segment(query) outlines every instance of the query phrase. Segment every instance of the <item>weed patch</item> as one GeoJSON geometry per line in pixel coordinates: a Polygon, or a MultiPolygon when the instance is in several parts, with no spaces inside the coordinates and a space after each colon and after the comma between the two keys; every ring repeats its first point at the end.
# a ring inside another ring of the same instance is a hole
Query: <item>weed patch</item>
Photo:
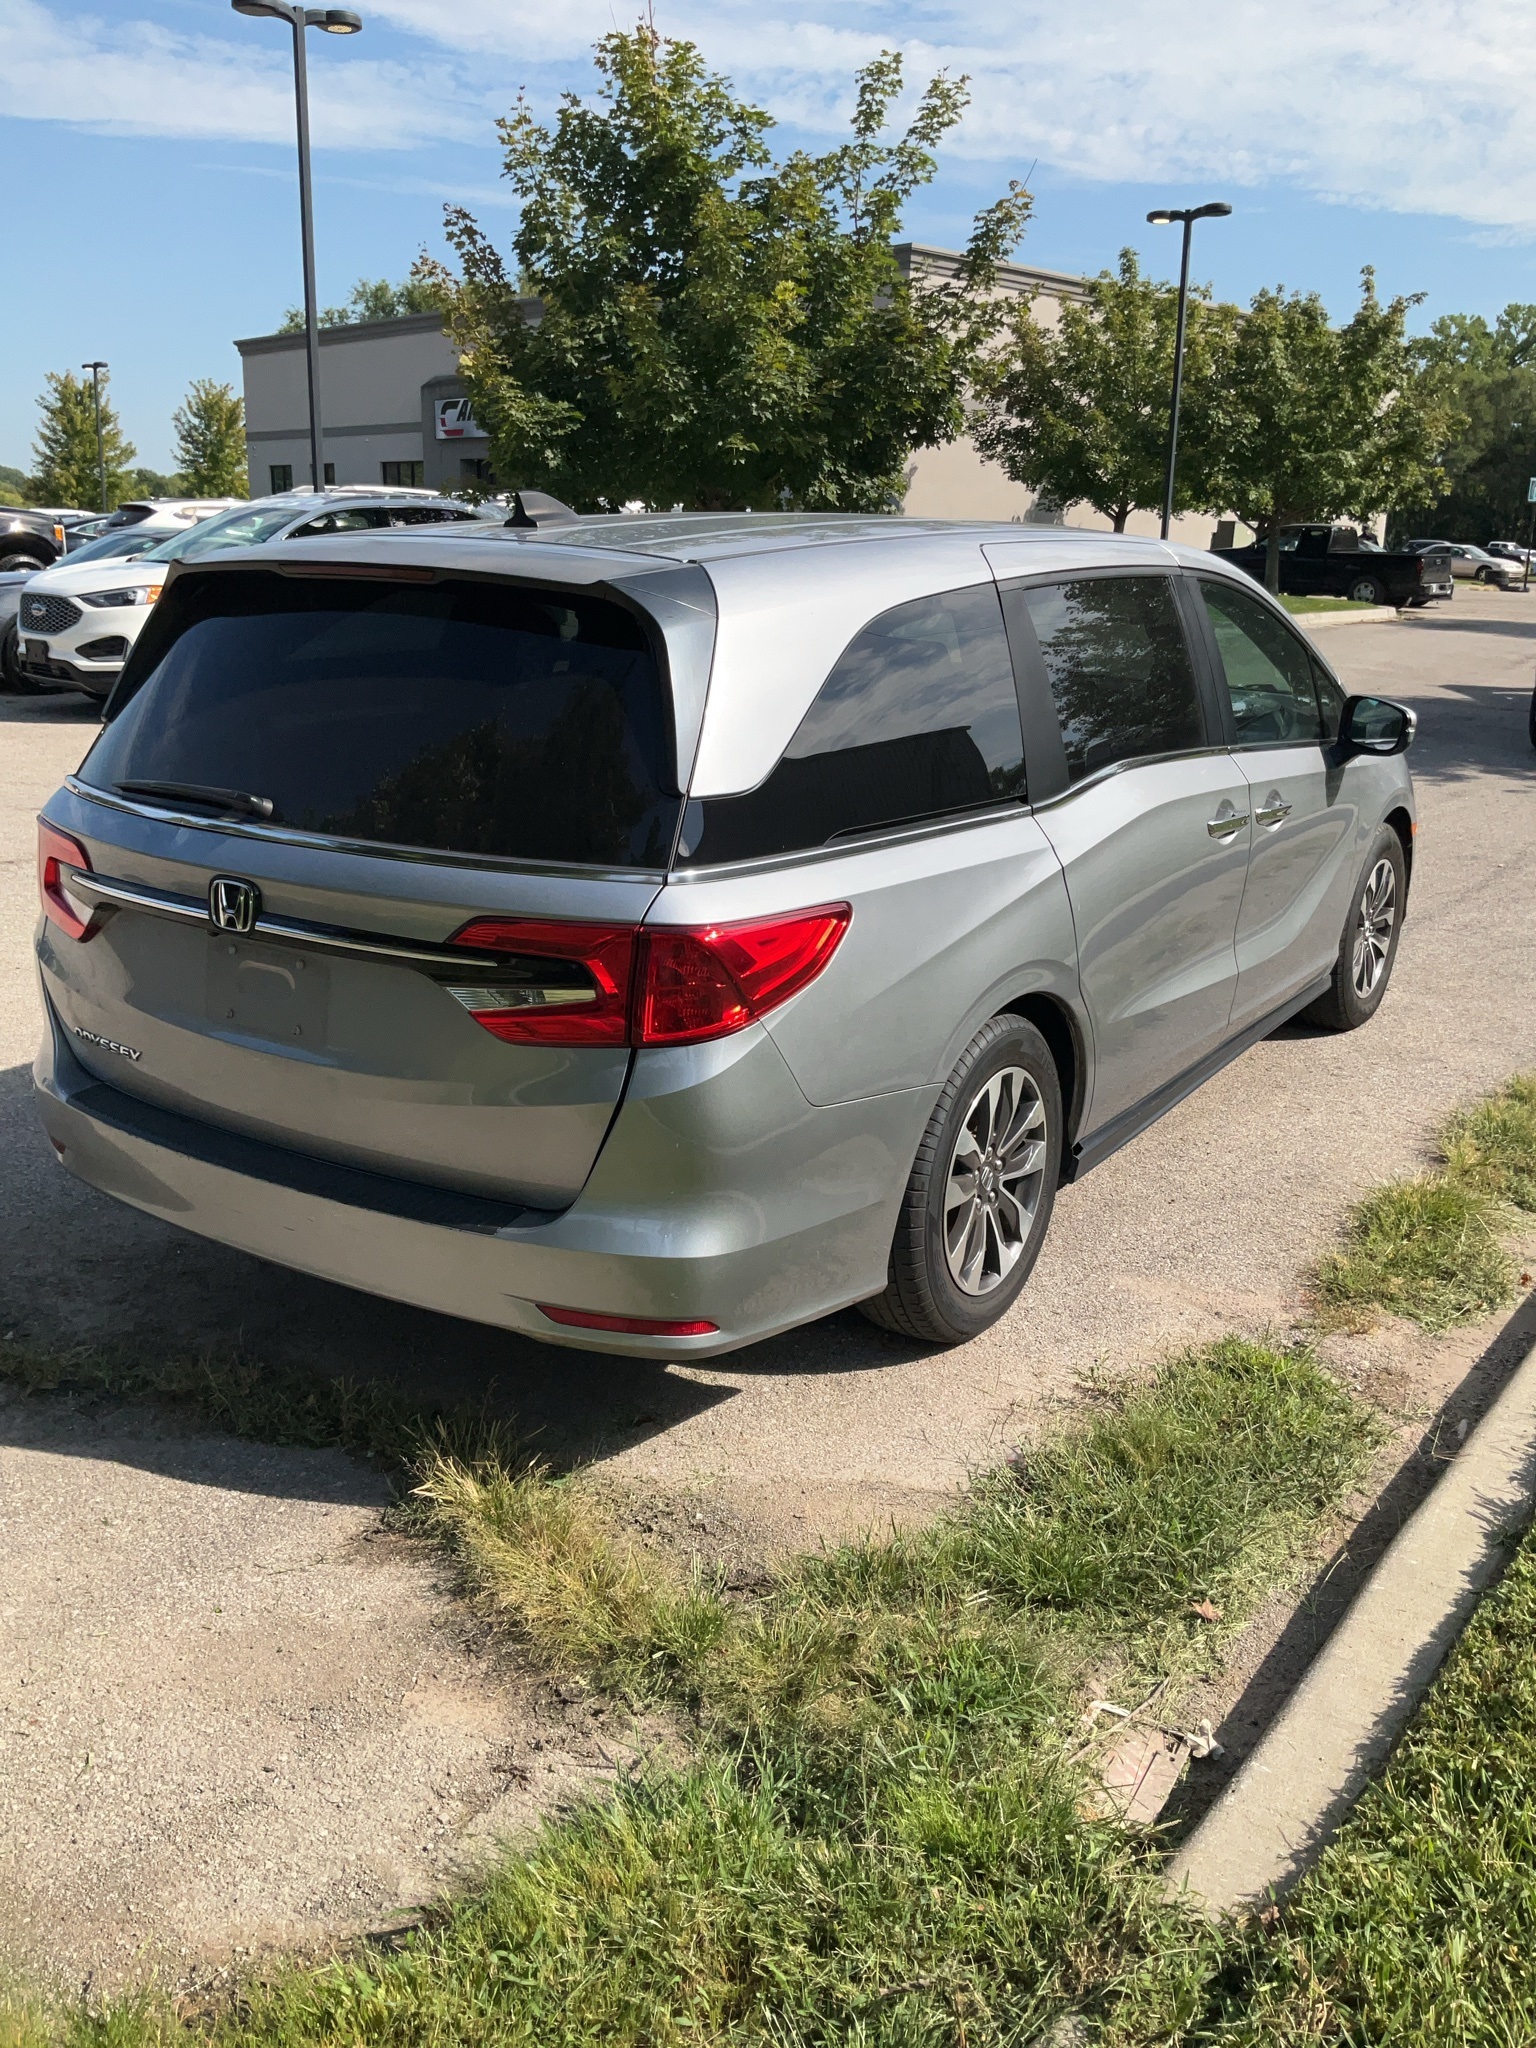
{"type": "Polygon", "coordinates": [[[1452,1118],[1440,1135],[1447,1177],[1462,1186],[1477,1190],[1526,1212],[1536,1212],[1536,1075],[1519,1075],[1469,1109],[1452,1118]]]}
{"type": "Polygon", "coordinates": [[[1351,1213],[1344,1248],[1323,1258],[1317,1270],[1315,1293],[1318,1321],[1323,1328],[1366,1329],[1382,1309],[1404,1317],[1434,1332],[1507,1305],[1516,1291],[1514,1266],[1499,1236],[1499,1206],[1489,1194],[1447,1176],[1426,1176],[1387,1183],[1366,1196],[1351,1213]]]}
{"type": "Polygon", "coordinates": [[[1440,1170],[1387,1183],[1371,1191],[1350,1212],[1343,1247],[1320,1260],[1313,1281],[1315,1321],[1320,1329],[1367,1330],[1381,1311],[1397,1314],[1435,1333],[1508,1305],[1516,1293],[1516,1269],[1504,1243],[1513,1210],[1536,1212],[1536,1075],[1519,1075],[1447,1121],[1438,1134],[1440,1170]]]}
{"type": "MultiPolygon", "coordinates": [[[[1145,1685],[1195,1667],[1214,1636],[1190,1605],[1214,1600],[1233,1626],[1296,1557],[1316,1520],[1362,1470],[1374,1428],[1307,1352],[1231,1340],[1168,1362],[1151,1379],[984,1481],[932,1528],[791,1563],[760,1599],[745,1603],[625,1537],[590,1483],[437,1443],[418,1470],[422,1514],[450,1540],[475,1598],[552,1663],[637,1702],[661,1702],[694,1721],[698,1754],[685,1768],[653,1768],[544,1834],[394,1953],[281,1972],[213,2027],[225,2048],[451,2042],[672,2048],[673,2043],[870,2045],[1028,2042],[1065,2013],[1081,2014],[1111,2043],[1175,2037],[1206,2008],[1210,1937],[1160,1895],[1154,1845],[1114,1824],[1081,1816],[1080,1712],[1087,1682],[1145,1685]]],[[[94,2048],[149,2048],[166,2016],[124,2007],[80,2025],[94,2048]]]]}

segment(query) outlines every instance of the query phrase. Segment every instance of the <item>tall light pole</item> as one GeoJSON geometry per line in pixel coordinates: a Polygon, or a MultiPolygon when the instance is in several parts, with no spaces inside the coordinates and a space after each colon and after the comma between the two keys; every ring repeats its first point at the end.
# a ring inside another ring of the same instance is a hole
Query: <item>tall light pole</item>
{"type": "Polygon", "coordinates": [[[110,367],[105,361],[94,361],[81,365],[92,372],[98,464],[100,510],[104,515],[108,509],[101,406],[100,373],[110,367]]]}
{"type": "Polygon", "coordinates": [[[318,490],[324,484],[323,441],[319,379],[319,335],[316,301],[305,30],[312,26],[330,34],[349,35],[360,32],[363,23],[357,13],[340,7],[317,8],[291,4],[291,0],[230,0],[234,10],[250,16],[271,16],[289,24],[293,37],[307,357],[312,486],[318,490]]]}
{"type": "Polygon", "coordinates": [[[1178,301],[1175,357],[1167,451],[1161,537],[1166,540],[1170,533],[1174,499],[1179,417],[1186,331],[1189,272],[1193,222],[1199,219],[1230,216],[1233,207],[1223,202],[1213,202],[1194,209],[1156,209],[1148,213],[1147,219],[1150,224],[1183,223],[1182,257],[1178,301]]]}

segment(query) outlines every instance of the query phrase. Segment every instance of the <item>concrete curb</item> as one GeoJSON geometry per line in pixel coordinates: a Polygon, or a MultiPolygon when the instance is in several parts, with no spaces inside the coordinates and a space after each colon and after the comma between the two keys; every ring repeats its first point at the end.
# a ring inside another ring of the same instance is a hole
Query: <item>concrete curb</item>
{"type": "Polygon", "coordinates": [[[1393,621],[1402,617],[1402,613],[1392,606],[1373,606],[1356,612],[1328,612],[1291,614],[1293,623],[1307,630],[1393,621]]]}
{"type": "Polygon", "coordinates": [[[1185,1897],[1214,1918],[1288,1889],[1317,1856],[1383,1761],[1507,1553],[1509,1535],[1527,1516],[1536,1487],[1536,1333],[1525,1332],[1523,1360],[1480,1425],[1393,1542],[1286,1705],[1222,1797],[1174,1856],[1166,1874],[1167,1894],[1185,1897]]]}

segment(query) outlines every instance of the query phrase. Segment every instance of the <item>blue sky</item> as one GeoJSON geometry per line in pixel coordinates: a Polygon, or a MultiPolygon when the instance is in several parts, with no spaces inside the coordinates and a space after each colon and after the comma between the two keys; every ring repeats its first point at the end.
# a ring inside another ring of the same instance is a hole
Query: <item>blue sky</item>
{"type": "MultiPolygon", "coordinates": [[[[1129,241],[1156,271],[1176,264],[1176,233],[1144,224],[1149,206],[1229,199],[1234,217],[1198,229],[1197,273],[1236,299],[1269,282],[1320,290],[1336,313],[1348,313],[1362,263],[1375,264],[1383,291],[1426,292],[1418,323],[1450,309],[1493,313],[1511,299],[1536,300],[1536,40],[1524,0],[1288,0],[1075,0],[655,0],[658,28],[697,39],[713,64],[780,119],[779,146],[824,142],[843,126],[854,67],[883,47],[902,48],[913,80],[941,66],[972,75],[973,108],[906,223],[912,238],[952,246],[1008,177],[1028,175],[1037,208],[1019,258],[1068,272],[1099,270],[1129,241]]],[[[192,377],[240,378],[233,338],[268,331],[300,294],[289,42],[280,24],[241,18],[220,0],[0,0],[0,178],[28,209],[13,229],[0,341],[0,462],[27,466],[43,374],[99,355],[112,363],[114,399],[144,463],[171,466],[171,414],[192,377]]],[[[522,86],[545,111],[563,88],[588,89],[591,41],[631,11],[611,0],[358,0],[367,25],[360,38],[310,37],[321,302],[341,300],[359,275],[401,277],[423,242],[438,252],[443,201],[464,200],[504,242],[513,226],[492,124],[522,86]]]]}

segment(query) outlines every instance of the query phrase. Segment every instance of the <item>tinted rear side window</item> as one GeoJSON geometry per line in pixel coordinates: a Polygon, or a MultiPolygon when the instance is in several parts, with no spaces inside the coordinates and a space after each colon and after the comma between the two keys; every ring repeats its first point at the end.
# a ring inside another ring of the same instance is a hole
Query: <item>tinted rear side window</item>
{"type": "Polygon", "coordinates": [[[1060,721],[1070,781],[1075,783],[1121,761],[1204,747],[1206,738],[1198,690],[1171,583],[1166,576],[1090,577],[1027,589],[1024,593],[1060,721]]]}
{"type": "Polygon", "coordinates": [[[1024,794],[1023,753],[1016,691],[996,588],[990,585],[917,600],[887,612],[861,631],[839,659],[770,777],[753,793],[690,805],[680,857],[692,865],[820,847],[838,837],[1018,798],[1024,794]]]}
{"type": "Polygon", "coordinates": [[[134,692],[111,720],[80,773],[95,787],[154,781],[242,791],[271,800],[274,822],[317,833],[450,852],[620,866],[666,866],[681,804],[672,782],[670,729],[658,670],[640,624],[621,606],[574,591],[540,593],[457,579],[419,587],[350,578],[214,570],[189,574],[174,583],[143,636],[130,676],[134,692]]]}

